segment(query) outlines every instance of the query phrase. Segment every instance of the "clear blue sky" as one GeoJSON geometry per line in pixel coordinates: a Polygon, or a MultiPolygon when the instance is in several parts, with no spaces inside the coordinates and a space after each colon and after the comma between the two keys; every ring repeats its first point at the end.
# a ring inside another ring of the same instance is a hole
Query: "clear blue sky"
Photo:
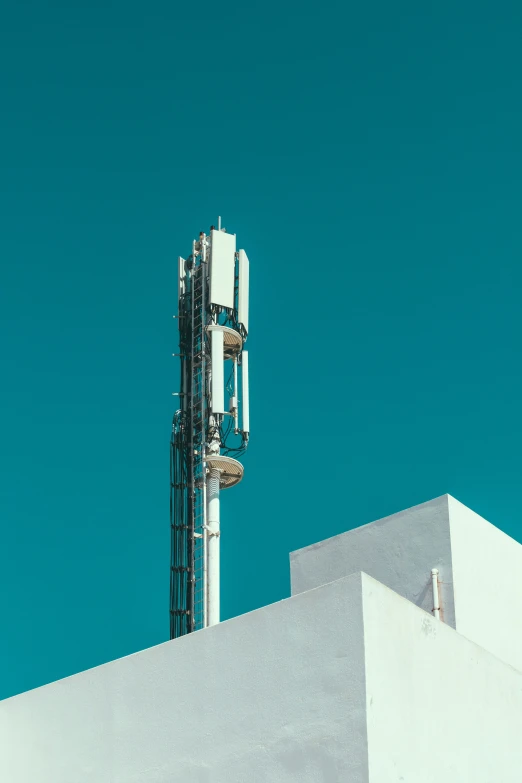
{"type": "Polygon", "coordinates": [[[0,32],[0,259],[1,379],[0,518],[0,697],[5,697],[168,639],[169,512],[168,443],[177,382],[174,272],[177,253],[188,255],[192,238],[222,215],[251,258],[252,437],[243,484],[224,496],[222,602],[226,618],[288,596],[288,551],[449,491],[518,540],[522,537],[522,374],[520,366],[522,255],[522,106],[520,98],[522,11],[520,2],[398,3],[285,3],[64,2],[20,2],[5,4],[0,32]]]}

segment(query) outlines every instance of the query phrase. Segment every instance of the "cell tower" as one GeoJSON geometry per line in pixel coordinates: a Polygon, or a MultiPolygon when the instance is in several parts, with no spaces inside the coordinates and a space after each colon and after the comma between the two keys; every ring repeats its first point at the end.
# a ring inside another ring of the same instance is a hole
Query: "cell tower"
{"type": "Polygon", "coordinates": [[[208,235],[200,233],[199,239],[193,241],[192,254],[186,259],[179,257],[178,274],[178,307],[179,347],[180,369],[180,407],[174,414],[171,442],[171,550],[170,639],[219,623],[220,617],[220,491],[235,485],[243,478],[243,466],[237,459],[246,449],[249,437],[248,353],[244,348],[248,333],[249,260],[244,250],[236,251],[236,235],[225,232],[219,217],[217,230],[213,225],[208,235]]]}

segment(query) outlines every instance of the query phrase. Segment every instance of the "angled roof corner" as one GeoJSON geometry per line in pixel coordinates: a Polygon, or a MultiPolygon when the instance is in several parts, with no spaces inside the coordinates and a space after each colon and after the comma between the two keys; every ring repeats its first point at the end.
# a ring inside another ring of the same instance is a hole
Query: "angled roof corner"
{"type": "Polygon", "coordinates": [[[444,495],[291,553],[290,557],[292,594],[294,595],[359,571],[366,573],[430,613],[433,607],[431,589],[431,568],[439,569],[445,622],[455,628],[453,604],[453,585],[449,519],[449,495],[444,495]]]}

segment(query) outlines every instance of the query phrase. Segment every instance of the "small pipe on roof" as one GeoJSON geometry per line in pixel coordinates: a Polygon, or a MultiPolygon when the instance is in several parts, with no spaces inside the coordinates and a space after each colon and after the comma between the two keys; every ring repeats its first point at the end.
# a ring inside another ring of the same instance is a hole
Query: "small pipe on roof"
{"type": "Polygon", "coordinates": [[[431,571],[432,583],[433,603],[433,607],[432,611],[435,618],[440,620],[440,601],[439,592],[438,577],[439,573],[438,569],[434,568],[431,571]]]}

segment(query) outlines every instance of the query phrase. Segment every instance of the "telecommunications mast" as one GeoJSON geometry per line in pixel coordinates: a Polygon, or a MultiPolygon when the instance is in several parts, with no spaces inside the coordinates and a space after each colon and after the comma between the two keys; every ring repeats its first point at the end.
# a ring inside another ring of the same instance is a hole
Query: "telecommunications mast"
{"type": "Polygon", "coordinates": [[[178,264],[178,317],[180,372],[180,407],[174,415],[171,442],[171,538],[170,639],[176,638],[220,622],[220,490],[236,485],[243,477],[243,467],[237,458],[245,451],[249,437],[248,353],[244,348],[248,333],[249,260],[244,250],[236,251],[236,236],[222,229],[220,217],[217,229],[212,226],[208,235],[201,233],[193,243],[191,255],[186,259],[180,257],[178,264]]]}

